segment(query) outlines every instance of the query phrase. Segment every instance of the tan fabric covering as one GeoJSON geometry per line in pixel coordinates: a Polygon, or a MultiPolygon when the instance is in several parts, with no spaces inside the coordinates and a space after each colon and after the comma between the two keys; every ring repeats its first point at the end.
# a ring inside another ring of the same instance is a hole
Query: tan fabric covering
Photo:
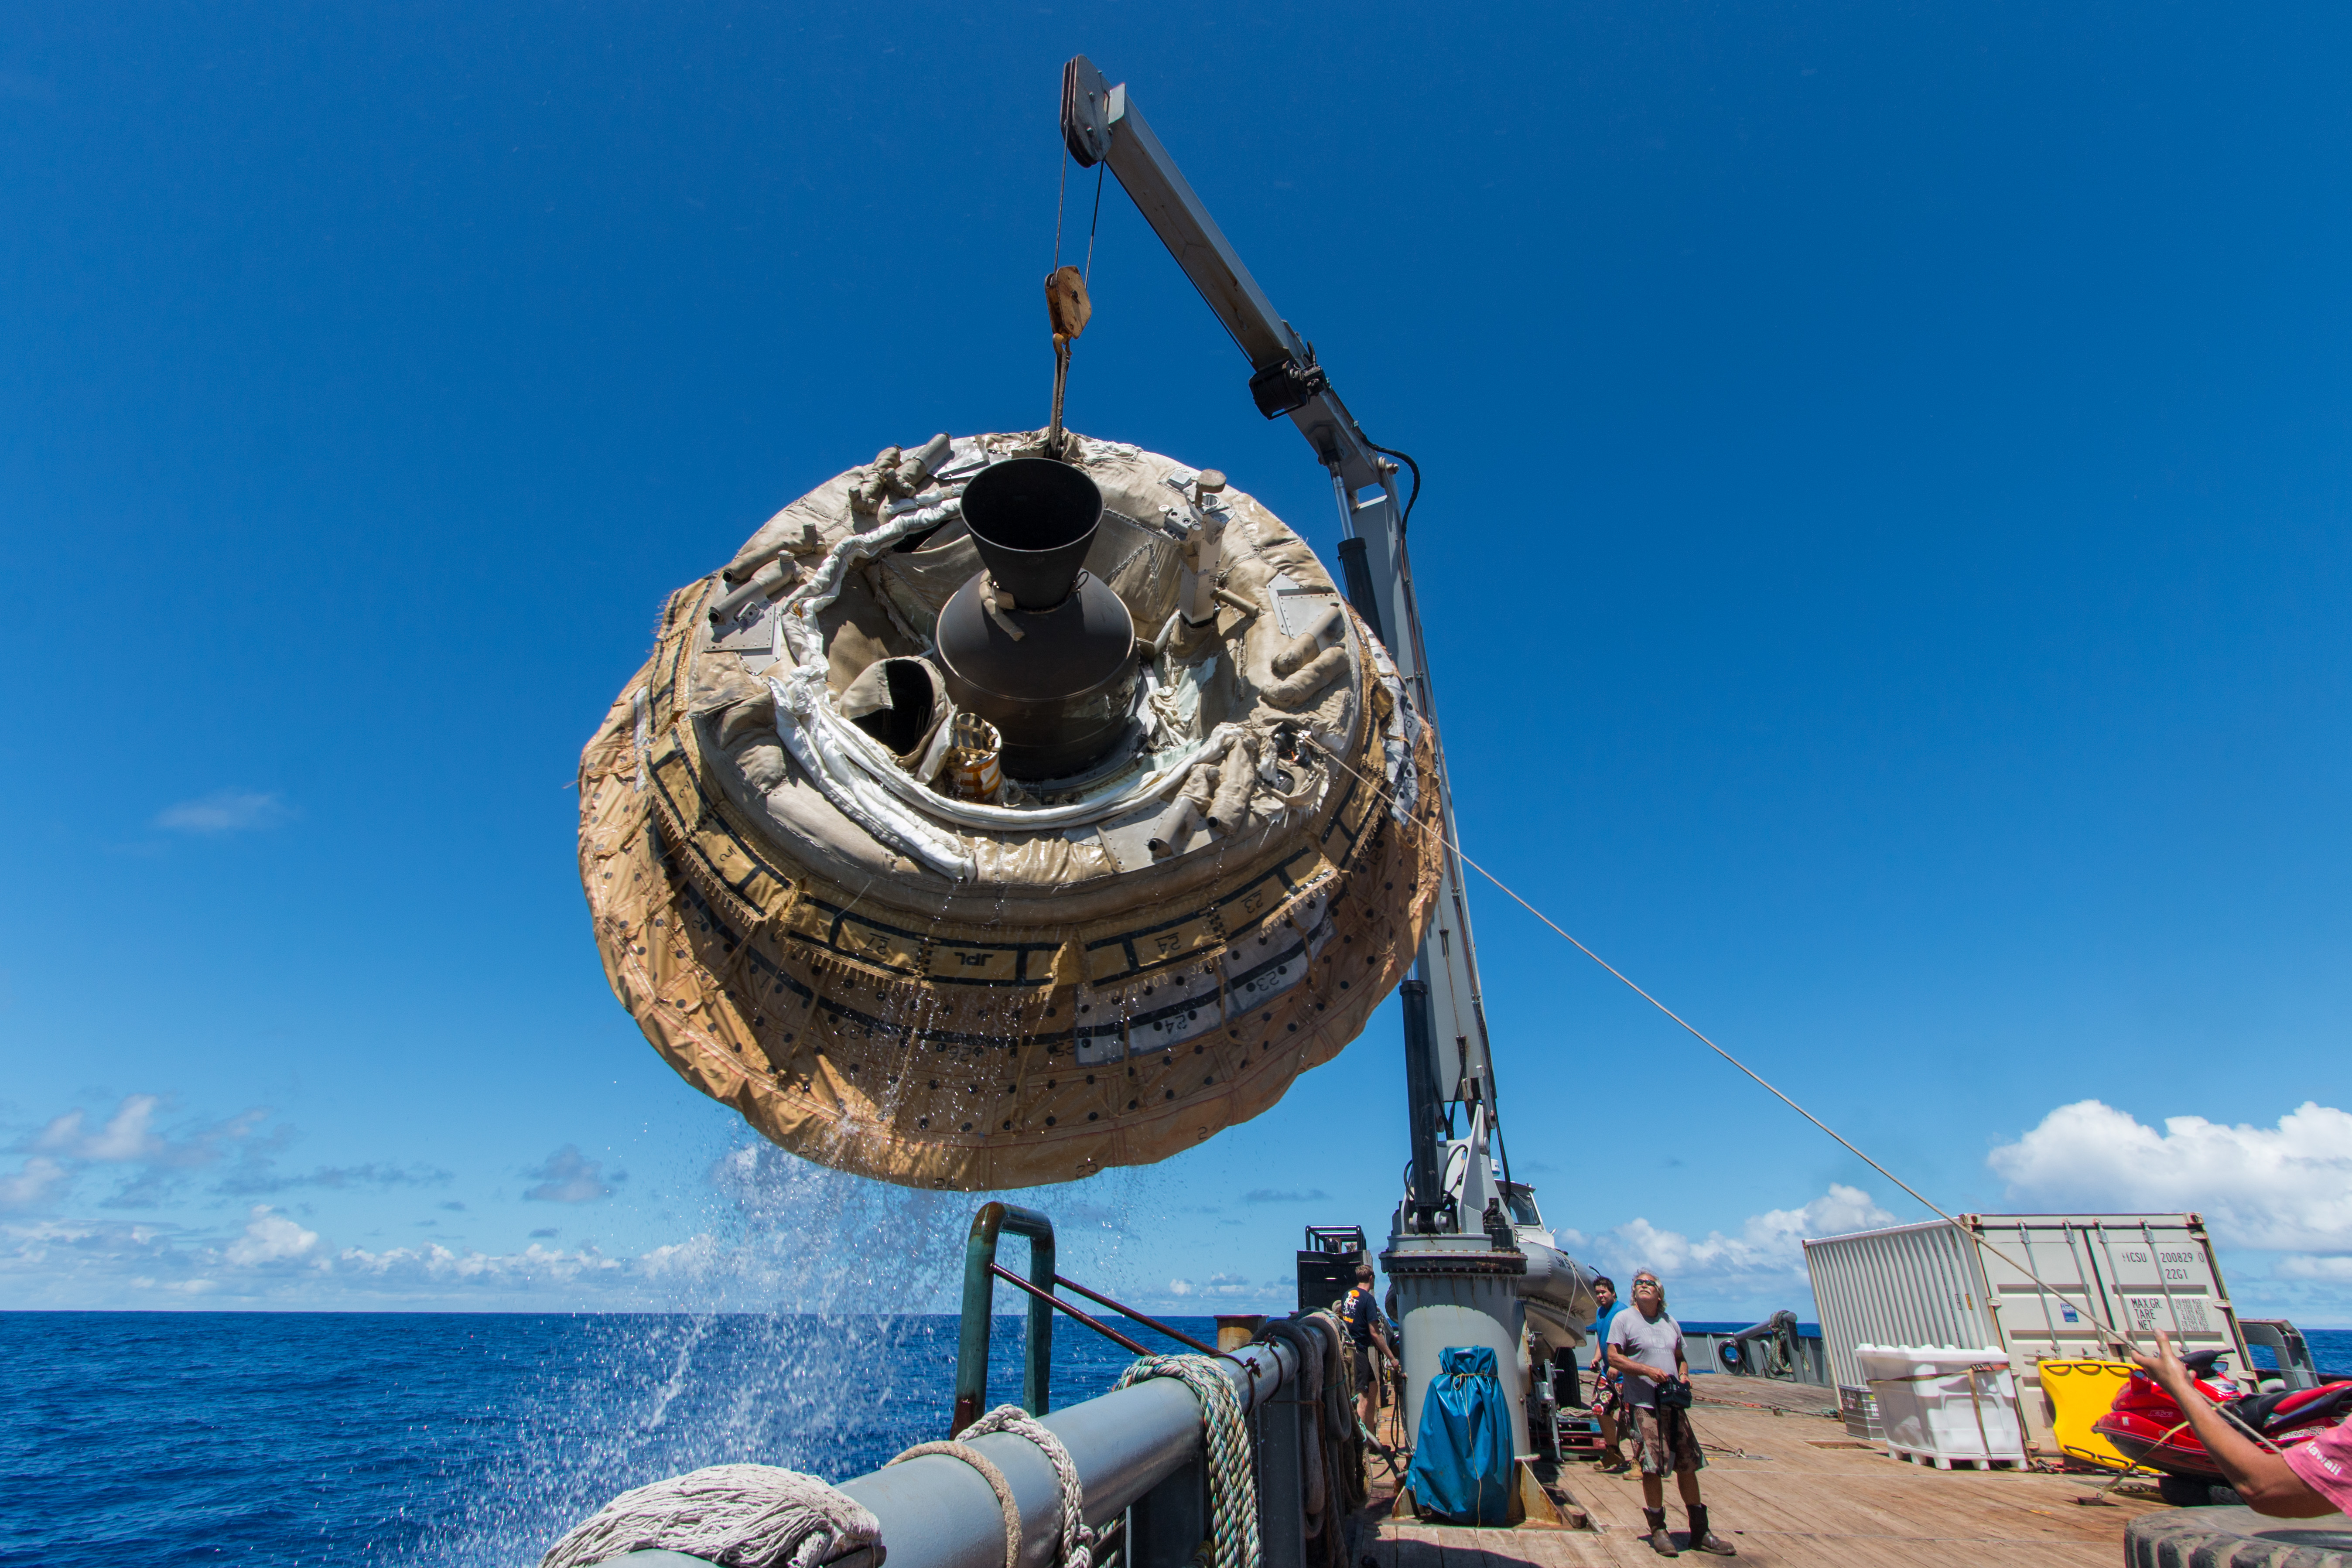
{"type": "MultiPolygon", "coordinates": [[[[758,656],[715,647],[707,607],[726,592],[716,573],[671,596],[652,657],[583,752],[581,865],[598,942],[614,991],[677,1071],[782,1146],[816,1162],[905,1184],[982,1191],[1056,1182],[1163,1158],[1271,1107],[1299,1073],[1335,1056],[1408,970],[1436,885],[1425,795],[1405,823],[1394,819],[1388,779],[1403,749],[1425,779],[1433,748],[1426,726],[1398,719],[1376,643],[1351,613],[1343,668],[1298,712],[1277,711],[1257,700],[1286,635],[1272,599],[1279,588],[1308,616],[1340,602],[1319,562],[1279,521],[1236,494],[1228,586],[1265,611],[1223,617],[1200,703],[1269,757],[1274,723],[1307,724],[1347,761],[1316,763],[1294,806],[1263,788],[1229,830],[1191,826],[1176,853],[1156,860],[1144,842],[1176,791],[1107,820],[1061,831],[965,830],[978,875],[966,884],[918,867],[840,816],[778,746],[758,656]]],[[[855,658],[919,652],[926,593],[904,574],[912,552],[868,564],[822,621],[833,691],[856,678],[855,658]]],[[[1103,576],[1130,602],[1171,603],[1176,553],[1129,525],[1103,576]]],[[[1088,463],[1114,509],[1127,512],[1178,464],[1088,442],[1088,463]]],[[[763,535],[813,521],[828,542],[873,522],[847,506],[855,469],[782,512],[763,535]]],[[[982,437],[999,456],[1020,437],[982,437]]]]}

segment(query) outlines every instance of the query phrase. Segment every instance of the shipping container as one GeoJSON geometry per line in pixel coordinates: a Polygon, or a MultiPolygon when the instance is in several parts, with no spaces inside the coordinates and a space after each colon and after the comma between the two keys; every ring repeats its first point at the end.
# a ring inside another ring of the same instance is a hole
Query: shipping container
{"type": "Polygon", "coordinates": [[[1986,1289],[1972,1242],[1950,1225],[1938,1221],[1804,1241],[1803,1247],[1832,1377],[1839,1386],[1865,1385],[1854,1352],[1858,1344],[1981,1345],[2002,1343],[1985,1304],[1986,1289]]]}
{"type": "MultiPolygon", "coordinates": [[[[1935,1221],[1804,1241],[1803,1246],[1832,1376],[1840,1385],[1864,1384],[1853,1347],[1864,1343],[2003,1347],[2020,1384],[2038,1391],[2041,1360],[2115,1359],[2119,1353],[2098,1331],[2108,1327],[2152,1351],[2154,1330],[2166,1330],[2185,1351],[2225,1348],[2242,1371],[2252,1365],[2200,1215],[2176,1214],[1962,1215],[1958,1226],[1935,1221]]],[[[2043,1431],[2048,1418],[2038,1397],[2026,1402],[2043,1431]]]]}

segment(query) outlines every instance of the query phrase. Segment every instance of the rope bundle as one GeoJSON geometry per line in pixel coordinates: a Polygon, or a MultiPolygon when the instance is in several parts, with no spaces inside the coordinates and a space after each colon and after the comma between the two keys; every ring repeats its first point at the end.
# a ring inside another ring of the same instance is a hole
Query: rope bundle
{"type": "Polygon", "coordinates": [[[587,1568],[635,1550],[662,1549],[702,1558],[730,1568],[812,1568],[880,1540],[879,1523],[868,1510],[816,1477],[770,1466],[731,1464],[707,1468],[624,1492],[548,1549],[540,1568],[587,1568]]]}
{"type": "Polygon", "coordinates": [[[1116,1387],[1122,1389],[1152,1378],[1172,1378],[1183,1384],[1200,1400],[1210,1467],[1211,1513],[1213,1524],[1211,1568],[1257,1568],[1262,1554],[1253,1457],[1242,1404],[1214,1357],[1190,1354],[1140,1357],[1123,1372],[1116,1387]]]}

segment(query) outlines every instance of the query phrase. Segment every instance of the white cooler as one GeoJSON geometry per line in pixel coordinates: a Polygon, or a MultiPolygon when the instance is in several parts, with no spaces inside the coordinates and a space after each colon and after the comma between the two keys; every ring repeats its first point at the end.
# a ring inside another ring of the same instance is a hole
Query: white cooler
{"type": "Polygon", "coordinates": [[[2022,1465],[2027,1458],[2017,1392],[2007,1352],[2000,1349],[1863,1345],[1854,1353],[1875,1399],[1889,1453],[1946,1469],[1959,1462],[1987,1468],[1995,1463],[2022,1465]]]}

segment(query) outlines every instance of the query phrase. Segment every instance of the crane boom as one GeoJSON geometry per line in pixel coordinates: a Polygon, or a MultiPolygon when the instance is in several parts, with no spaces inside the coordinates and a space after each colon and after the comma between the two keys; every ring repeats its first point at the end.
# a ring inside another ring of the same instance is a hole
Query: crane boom
{"type": "MultiPolygon", "coordinates": [[[[1066,146],[1082,167],[1105,163],[1250,362],[1252,396],[1265,418],[1289,416],[1331,476],[1343,533],[1339,552],[1349,598],[1387,644],[1419,714],[1433,722],[1435,709],[1395,481],[1397,467],[1365,436],[1317,362],[1313,346],[1278,314],[1145,120],[1124,84],[1114,86],[1082,55],[1065,67],[1062,121],[1066,146]]],[[[1435,1228],[1442,1197],[1441,1139],[1453,1135],[1455,1106],[1483,1106],[1487,1129],[1496,1125],[1493,1069],[1475,947],[1463,887],[1451,791],[1441,744],[1433,778],[1444,838],[1437,901],[1419,950],[1414,975],[1402,985],[1412,1164],[1412,1207],[1422,1228],[1435,1228]]],[[[1479,1218],[1456,1215],[1454,1224],[1475,1230],[1479,1218]]]]}
{"type": "Polygon", "coordinates": [[[1275,309],[1153,132],[1122,84],[1111,87],[1085,56],[1077,56],[1066,66],[1063,107],[1064,139],[1074,159],[1085,168],[1105,161],[1148,222],[1251,363],[1253,396],[1268,419],[1288,414],[1326,466],[1356,492],[1381,486],[1384,465],[1315,362],[1314,350],[1275,309]]]}

